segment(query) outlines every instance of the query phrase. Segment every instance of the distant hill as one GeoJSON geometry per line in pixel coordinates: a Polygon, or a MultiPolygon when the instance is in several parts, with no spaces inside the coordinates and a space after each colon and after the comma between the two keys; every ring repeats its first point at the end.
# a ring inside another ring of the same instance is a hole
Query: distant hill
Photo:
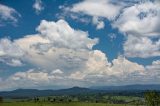
{"type": "Polygon", "coordinates": [[[160,85],[128,85],[124,86],[100,86],[87,88],[75,87],[66,89],[54,90],[45,90],[29,89],[19,89],[12,91],[8,91],[0,92],[0,96],[4,97],[5,98],[24,98],[40,96],[45,96],[62,95],[70,95],[87,94],[92,94],[103,93],[115,95],[127,95],[142,96],[146,90],[156,90],[160,91],[160,85]]]}
{"type": "Polygon", "coordinates": [[[94,86],[89,88],[92,89],[104,90],[113,91],[117,91],[115,90],[121,91],[125,91],[140,90],[142,91],[147,90],[160,90],[160,85],[156,85],[152,84],[148,85],[144,85],[136,84],[137,85],[132,85],[118,86],[94,86]]]}
{"type": "Polygon", "coordinates": [[[10,91],[0,92],[0,96],[7,98],[24,97],[24,98],[27,97],[32,97],[41,96],[45,96],[60,95],[71,95],[84,94],[91,93],[100,92],[99,90],[95,90],[86,88],[74,87],[72,88],[67,89],[53,90],[45,90],[29,89],[19,89],[12,91],[10,91]]]}

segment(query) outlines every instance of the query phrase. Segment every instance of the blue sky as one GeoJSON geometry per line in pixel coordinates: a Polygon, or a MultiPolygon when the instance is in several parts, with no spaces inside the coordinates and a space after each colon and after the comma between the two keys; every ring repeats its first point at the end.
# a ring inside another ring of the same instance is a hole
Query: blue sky
{"type": "Polygon", "coordinates": [[[28,88],[37,88],[41,89],[52,88],[60,88],[76,86],[83,86],[85,87],[99,85],[116,85],[137,84],[137,82],[141,84],[159,84],[160,74],[160,20],[159,22],[160,14],[160,4],[158,0],[148,1],[150,0],[123,0],[119,1],[115,0],[102,0],[98,1],[94,0],[35,0],[28,1],[24,0],[16,0],[16,2],[9,0],[1,0],[0,3],[0,85],[2,85],[1,90],[5,89],[28,88]],[[4,83],[11,83],[11,85],[4,85],[4,83]],[[23,84],[27,82],[27,86],[23,84]]]}

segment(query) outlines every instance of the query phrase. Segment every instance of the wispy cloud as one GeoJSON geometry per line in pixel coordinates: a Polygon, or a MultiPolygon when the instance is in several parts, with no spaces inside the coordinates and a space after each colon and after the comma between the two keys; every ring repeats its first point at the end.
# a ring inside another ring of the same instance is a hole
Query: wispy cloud
{"type": "Polygon", "coordinates": [[[33,7],[35,10],[36,14],[40,14],[41,11],[45,9],[44,8],[43,4],[41,0],[35,0],[35,4],[34,2],[33,7]]]}
{"type": "Polygon", "coordinates": [[[17,23],[18,19],[17,18],[22,16],[14,9],[5,5],[0,4],[0,26],[2,26],[6,24],[6,23],[10,23],[14,24],[17,23]]]}

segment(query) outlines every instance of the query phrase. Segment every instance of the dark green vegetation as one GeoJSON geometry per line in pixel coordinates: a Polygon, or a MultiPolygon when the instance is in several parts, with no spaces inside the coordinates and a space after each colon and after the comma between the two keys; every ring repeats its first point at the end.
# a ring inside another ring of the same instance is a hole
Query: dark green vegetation
{"type": "Polygon", "coordinates": [[[3,101],[3,97],[0,97],[0,103],[4,102],[3,101]]]}
{"type": "Polygon", "coordinates": [[[154,91],[149,91],[145,93],[145,97],[146,103],[148,106],[160,106],[160,94],[154,91]]]}

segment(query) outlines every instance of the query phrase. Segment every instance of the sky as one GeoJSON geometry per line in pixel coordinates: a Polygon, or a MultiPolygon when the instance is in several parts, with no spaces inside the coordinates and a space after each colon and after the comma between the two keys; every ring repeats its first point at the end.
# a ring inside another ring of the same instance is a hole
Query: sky
{"type": "Polygon", "coordinates": [[[0,0],[0,91],[7,90],[12,90],[20,88],[28,89],[32,88],[37,89],[56,89],[67,88],[75,86],[85,87],[96,86],[111,86],[138,84],[160,84],[160,7],[160,0],[0,0]]]}

